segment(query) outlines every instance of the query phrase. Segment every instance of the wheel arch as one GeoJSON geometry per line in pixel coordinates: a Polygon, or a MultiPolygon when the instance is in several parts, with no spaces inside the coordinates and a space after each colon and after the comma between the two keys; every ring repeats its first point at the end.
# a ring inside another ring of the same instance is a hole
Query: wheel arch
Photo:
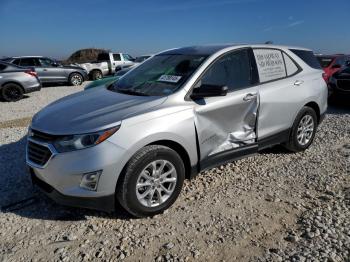
{"type": "Polygon", "coordinates": [[[304,105],[304,107],[308,107],[312,108],[315,112],[317,117],[317,122],[319,123],[321,119],[320,110],[320,109],[317,103],[313,101],[311,101],[304,105]]]}
{"type": "Polygon", "coordinates": [[[13,84],[17,85],[21,88],[24,93],[25,93],[25,90],[22,84],[18,82],[14,81],[9,81],[7,82],[3,82],[5,83],[1,84],[0,89],[2,89],[5,85],[9,84],[13,84]]]}

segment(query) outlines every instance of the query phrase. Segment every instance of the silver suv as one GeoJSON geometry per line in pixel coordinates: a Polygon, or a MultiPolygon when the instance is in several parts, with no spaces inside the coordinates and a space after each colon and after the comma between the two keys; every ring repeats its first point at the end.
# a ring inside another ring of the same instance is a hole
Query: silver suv
{"type": "Polygon", "coordinates": [[[65,97],[51,104],[34,116],[28,134],[27,163],[30,167],[32,181],[57,202],[66,205],[113,211],[117,200],[131,214],[138,217],[155,215],[170,207],[179,195],[185,178],[192,178],[201,171],[257,152],[265,148],[280,144],[295,152],[306,150],[313,141],[317,127],[323,118],[327,107],[327,87],[322,77],[322,69],[311,51],[307,49],[268,45],[223,45],[219,46],[197,46],[169,50],[156,55],[125,75],[117,82],[105,88],[92,89],[65,97]]]}

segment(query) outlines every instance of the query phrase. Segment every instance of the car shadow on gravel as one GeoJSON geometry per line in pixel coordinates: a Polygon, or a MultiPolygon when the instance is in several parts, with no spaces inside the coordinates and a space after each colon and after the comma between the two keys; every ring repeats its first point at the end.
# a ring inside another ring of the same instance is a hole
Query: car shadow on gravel
{"type": "Polygon", "coordinates": [[[32,186],[31,180],[29,174],[25,161],[25,155],[26,137],[22,137],[19,141],[7,144],[0,145],[0,183],[1,187],[0,194],[0,205],[1,213],[12,213],[22,217],[47,220],[68,221],[73,221],[86,220],[88,216],[99,217],[107,219],[131,219],[130,215],[120,207],[117,207],[117,211],[111,214],[97,211],[78,208],[72,208],[59,205],[50,199],[39,190],[32,186]]]}

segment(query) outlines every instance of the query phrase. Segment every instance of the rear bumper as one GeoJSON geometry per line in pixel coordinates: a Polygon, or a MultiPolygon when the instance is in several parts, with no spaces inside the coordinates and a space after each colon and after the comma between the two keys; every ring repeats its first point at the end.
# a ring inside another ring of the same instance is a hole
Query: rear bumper
{"type": "Polygon", "coordinates": [[[76,207],[83,208],[98,210],[108,212],[113,212],[115,209],[115,196],[114,194],[106,196],[96,197],[77,197],[67,196],[62,194],[56,190],[51,186],[36,176],[34,170],[31,168],[29,168],[31,178],[33,185],[40,189],[42,192],[57,203],[66,206],[76,207]]]}
{"type": "Polygon", "coordinates": [[[29,87],[27,87],[24,89],[24,93],[27,93],[25,94],[37,91],[40,91],[42,86],[41,83],[39,83],[34,85],[33,85],[29,87]]]}

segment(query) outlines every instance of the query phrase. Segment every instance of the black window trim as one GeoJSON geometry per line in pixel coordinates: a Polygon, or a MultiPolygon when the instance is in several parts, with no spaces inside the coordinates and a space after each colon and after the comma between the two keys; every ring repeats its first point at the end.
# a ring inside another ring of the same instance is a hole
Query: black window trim
{"type": "Polygon", "coordinates": [[[194,101],[190,97],[194,88],[202,78],[204,74],[208,71],[210,67],[220,59],[223,57],[232,53],[238,52],[243,50],[247,50],[250,62],[251,67],[251,71],[252,83],[251,85],[239,88],[236,89],[228,92],[228,93],[232,93],[238,91],[249,88],[254,87],[260,84],[259,81],[259,77],[257,73],[257,67],[253,52],[253,48],[251,47],[243,47],[236,49],[227,51],[216,58],[208,65],[191,87],[185,96],[185,101],[194,101]]]}
{"type": "MultiPolygon", "coordinates": [[[[302,67],[287,53],[283,50],[279,48],[267,47],[256,47],[252,48],[253,51],[257,49],[262,49],[277,50],[281,52],[282,54],[282,58],[283,60],[286,73],[286,76],[284,77],[279,78],[263,82],[260,81],[260,77],[258,73],[259,86],[260,85],[261,85],[285,79],[292,77],[298,74],[303,71],[302,67]],[[298,69],[294,74],[288,75],[287,71],[286,66],[285,60],[283,54],[287,55],[290,59],[294,62],[298,69]]],[[[255,61],[255,56],[254,59],[255,61]]]]}

